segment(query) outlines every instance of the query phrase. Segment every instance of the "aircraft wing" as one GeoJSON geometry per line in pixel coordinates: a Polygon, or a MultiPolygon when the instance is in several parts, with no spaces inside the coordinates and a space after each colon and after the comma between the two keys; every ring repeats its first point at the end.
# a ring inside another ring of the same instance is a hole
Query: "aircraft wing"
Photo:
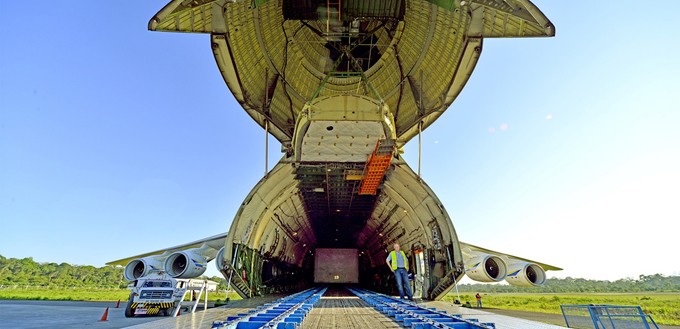
{"type": "Polygon", "coordinates": [[[194,248],[198,248],[204,245],[217,251],[224,246],[225,239],[228,233],[223,233],[209,237],[195,241],[164,249],[154,251],[117,260],[106,263],[106,265],[119,265],[124,266],[133,260],[138,259],[149,256],[168,254],[176,251],[180,251],[194,248]]]}
{"type": "Polygon", "coordinates": [[[466,243],[461,241],[460,244],[461,249],[466,250],[464,249],[468,248],[472,251],[481,252],[487,254],[495,255],[500,256],[507,256],[507,257],[532,263],[539,265],[545,270],[551,270],[555,271],[562,270],[562,268],[535,261],[529,259],[508,254],[492,250],[474,245],[466,243]]]}

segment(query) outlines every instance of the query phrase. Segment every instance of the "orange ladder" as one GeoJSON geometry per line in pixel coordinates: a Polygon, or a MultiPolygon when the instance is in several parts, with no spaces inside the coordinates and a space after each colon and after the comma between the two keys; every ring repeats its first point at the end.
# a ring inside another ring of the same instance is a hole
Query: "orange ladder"
{"type": "Polygon", "coordinates": [[[364,171],[364,177],[359,188],[358,194],[363,195],[374,195],[377,193],[377,189],[383,178],[386,171],[390,164],[392,155],[394,151],[395,145],[393,140],[381,139],[378,142],[372,154],[367,161],[364,171]]]}
{"type": "Polygon", "coordinates": [[[327,27],[327,33],[330,33],[331,8],[332,7],[336,8],[337,10],[337,20],[341,22],[341,9],[342,5],[341,4],[341,0],[334,0],[336,1],[327,0],[327,8],[326,6],[327,14],[327,19],[326,23],[327,27]]]}

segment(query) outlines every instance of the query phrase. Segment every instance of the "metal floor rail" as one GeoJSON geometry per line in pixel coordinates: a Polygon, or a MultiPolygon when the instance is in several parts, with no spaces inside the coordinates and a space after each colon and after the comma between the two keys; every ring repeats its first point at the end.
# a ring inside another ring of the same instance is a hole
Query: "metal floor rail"
{"type": "Polygon", "coordinates": [[[421,307],[412,302],[407,302],[385,295],[365,290],[353,288],[349,288],[349,290],[367,303],[375,308],[380,312],[390,317],[403,324],[405,327],[415,329],[431,329],[435,328],[444,329],[495,329],[494,323],[481,323],[475,319],[464,319],[459,315],[454,315],[448,314],[444,311],[438,311],[432,307],[431,309],[421,307]]]}
{"type": "Polygon", "coordinates": [[[217,321],[213,322],[212,328],[233,329],[256,329],[260,328],[277,329],[296,329],[304,319],[304,318],[325,292],[327,288],[313,288],[280,299],[272,303],[265,304],[247,313],[228,317],[226,321],[217,321]]]}

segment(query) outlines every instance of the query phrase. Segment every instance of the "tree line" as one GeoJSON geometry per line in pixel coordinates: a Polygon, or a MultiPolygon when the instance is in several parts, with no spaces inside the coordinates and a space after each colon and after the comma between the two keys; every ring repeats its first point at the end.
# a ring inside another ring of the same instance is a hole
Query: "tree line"
{"type": "Polygon", "coordinates": [[[65,263],[39,263],[34,261],[32,257],[20,259],[12,258],[6,258],[0,255],[0,285],[7,286],[34,286],[57,287],[89,287],[112,288],[122,288],[126,287],[128,282],[123,278],[123,268],[108,266],[97,268],[93,266],[76,266],[65,263]]]}
{"type": "MultiPolygon", "coordinates": [[[[38,263],[31,257],[21,259],[11,258],[7,258],[0,255],[0,286],[69,287],[81,287],[85,288],[89,287],[104,288],[126,288],[129,283],[124,277],[124,268],[120,267],[106,266],[98,268],[91,266],[71,265],[67,263],[38,263]]],[[[203,279],[207,279],[218,282],[218,289],[226,290],[226,279],[216,276],[209,278],[204,276],[203,279]]]]}
{"type": "Polygon", "coordinates": [[[596,293],[603,292],[620,293],[643,292],[680,292],[680,276],[665,276],[661,274],[654,274],[652,275],[640,275],[637,279],[631,278],[620,279],[615,281],[601,280],[594,280],[578,278],[553,278],[547,279],[543,285],[536,287],[523,287],[504,284],[485,284],[481,283],[475,284],[462,284],[458,285],[459,291],[464,292],[516,293],[596,293]]]}
{"type": "MultiPolygon", "coordinates": [[[[6,258],[0,255],[0,285],[5,286],[80,287],[115,288],[126,288],[129,282],[123,277],[123,267],[106,266],[102,267],[72,265],[65,263],[37,263],[30,257],[21,259],[11,258],[6,258]]],[[[462,292],[514,292],[537,293],[581,293],[604,292],[680,292],[680,276],[665,276],[661,274],[641,275],[637,278],[626,278],[613,281],[584,279],[580,278],[549,278],[544,285],[537,287],[521,287],[504,284],[459,284],[458,289],[462,292]]],[[[219,283],[218,289],[226,289],[226,279],[215,276],[210,278],[202,277],[219,283]]]]}

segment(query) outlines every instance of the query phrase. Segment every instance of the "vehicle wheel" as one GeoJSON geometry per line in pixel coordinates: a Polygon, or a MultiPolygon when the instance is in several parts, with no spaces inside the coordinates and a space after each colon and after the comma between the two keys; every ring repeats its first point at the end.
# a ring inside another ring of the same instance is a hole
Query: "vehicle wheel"
{"type": "Polygon", "coordinates": [[[130,298],[128,300],[127,305],[125,311],[125,317],[129,317],[128,318],[136,316],[134,315],[134,311],[132,308],[133,299],[131,295],[130,298]]]}
{"type": "Polygon", "coordinates": [[[125,317],[129,317],[128,318],[136,316],[134,314],[134,311],[131,306],[132,303],[128,303],[125,310],[125,317]]]}

